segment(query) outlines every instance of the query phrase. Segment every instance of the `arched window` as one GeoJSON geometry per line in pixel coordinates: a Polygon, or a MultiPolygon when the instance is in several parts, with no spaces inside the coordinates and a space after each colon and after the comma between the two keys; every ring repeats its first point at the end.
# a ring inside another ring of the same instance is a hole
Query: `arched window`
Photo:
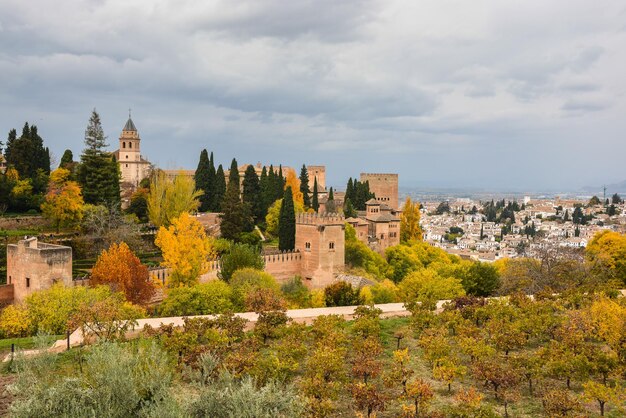
{"type": "Polygon", "coordinates": [[[123,142],[122,144],[122,148],[126,148],[126,142],[123,142]]]}
{"type": "Polygon", "coordinates": [[[132,142],[129,142],[129,148],[132,148],[132,142]]]}

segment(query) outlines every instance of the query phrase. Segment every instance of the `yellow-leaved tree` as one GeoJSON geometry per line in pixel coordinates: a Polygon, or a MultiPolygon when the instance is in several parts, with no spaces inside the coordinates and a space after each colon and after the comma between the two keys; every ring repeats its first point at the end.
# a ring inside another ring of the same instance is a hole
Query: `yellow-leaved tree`
{"type": "Polygon", "coordinates": [[[284,189],[286,190],[290,185],[291,187],[294,204],[297,208],[299,206],[304,207],[304,201],[303,194],[300,190],[300,181],[296,173],[293,169],[287,169],[286,179],[284,189]]]}
{"type": "Polygon", "coordinates": [[[167,228],[162,226],[156,235],[155,244],[161,249],[163,257],[162,265],[171,269],[168,287],[192,286],[198,283],[199,276],[206,272],[206,261],[214,255],[213,246],[206,234],[202,225],[188,213],[184,212],[177,218],[173,219],[171,225],[167,228]]]}
{"type": "Polygon", "coordinates": [[[77,182],[69,180],[71,174],[69,170],[63,168],[59,168],[51,172],[48,187],[48,191],[45,197],[45,201],[41,206],[43,214],[46,218],[52,221],[58,233],[62,226],[67,227],[77,225],[82,218],[83,213],[84,203],[80,187],[77,182]]]}
{"type": "MultiPolygon", "coordinates": [[[[266,231],[272,235],[277,237],[278,231],[278,226],[281,207],[282,203],[282,199],[278,199],[271,205],[266,216],[266,231]]],[[[294,207],[296,215],[305,212],[304,206],[302,202],[296,202],[294,198],[294,207]]]]}
{"type": "Polygon", "coordinates": [[[103,251],[98,258],[91,274],[90,281],[90,285],[107,285],[111,288],[113,292],[122,292],[127,300],[135,304],[147,304],[155,293],[155,287],[154,283],[150,281],[148,269],[130,249],[126,243],[123,242],[119,244],[113,243],[108,250],[103,251]]]}
{"type": "Polygon", "coordinates": [[[407,196],[401,216],[400,233],[400,238],[401,242],[408,242],[412,240],[422,241],[422,230],[420,224],[420,206],[419,202],[412,202],[409,196],[408,198],[407,196]]]}
{"type": "Polygon", "coordinates": [[[606,230],[596,234],[586,247],[586,258],[590,261],[595,272],[608,278],[620,280],[626,285],[626,235],[611,231],[606,230]]]}
{"type": "Polygon", "coordinates": [[[174,179],[169,179],[163,171],[157,171],[152,179],[147,202],[148,217],[151,223],[157,227],[170,225],[173,219],[177,218],[183,213],[197,210],[200,204],[199,197],[204,193],[200,190],[196,190],[195,181],[190,177],[182,174],[176,175],[174,179]]]}

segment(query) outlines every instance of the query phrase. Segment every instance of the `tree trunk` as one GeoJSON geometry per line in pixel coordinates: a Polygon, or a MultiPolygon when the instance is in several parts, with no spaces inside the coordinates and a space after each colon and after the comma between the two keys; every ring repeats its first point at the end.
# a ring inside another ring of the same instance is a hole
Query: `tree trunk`
{"type": "Polygon", "coordinates": [[[528,378],[529,386],[529,392],[532,397],[533,395],[533,385],[532,378],[528,378]]]}
{"type": "Polygon", "coordinates": [[[509,418],[508,409],[508,403],[506,402],[504,403],[505,413],[505,418],[509,418]]]}
{"type": "Polygon", "coordinates": [[[448,383],[448,393],[452,392],[451,391],[451,383],[448,383]]]}
{"type": "Polygon", "coordinates": [[[567,388],[570,389],[571,389],[571,380],[569,376],[566,380],[567,388]]]}
{"type": "Polygon", "coordinates": [[[600,415],[603,416],[604,416],[604,413],[605,401],[599,401],[600,409],[600,415]]]}

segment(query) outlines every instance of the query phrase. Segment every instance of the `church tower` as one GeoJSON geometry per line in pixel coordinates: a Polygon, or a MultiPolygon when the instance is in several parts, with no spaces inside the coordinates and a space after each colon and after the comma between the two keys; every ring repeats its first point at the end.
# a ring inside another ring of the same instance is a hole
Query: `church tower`
{"type": "Polygon", "coordinates": [[[149,174],[149,162],[143,159],[140,152],[140,138],[136,127],[129,112],[129,117],[122,131],[119,141],[119,148],[115,155],[118,161],[120,168],[122,185],[128,188],[133,189],[137,188],[142,179],[146,178],[149,174]]]}

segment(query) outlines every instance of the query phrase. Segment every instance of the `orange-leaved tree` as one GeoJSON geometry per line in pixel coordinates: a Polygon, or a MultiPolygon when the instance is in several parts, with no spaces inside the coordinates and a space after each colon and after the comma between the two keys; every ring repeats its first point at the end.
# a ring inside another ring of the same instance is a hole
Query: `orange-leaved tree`
{"type": "Polygon", "coordinates": [[[147,304],[155,293],[155,284],[150,280],[148,269],[130,249],[126,243],[123,242],[118,245],[114,243],[106,250],[101,253],[91,273],[90,284],[93,286],[104,284],[109,286],[114,292],[122,292],[128,301],[137,304],[147,304]]]}
{"type": "Polygon", "coordinates": [[[185,211],[178,218],[174,219],[168,229],[162,226],[156,235],[155,244],[161,249],[163,257],[162,265],[171,269],[168,287],[191,286],[198,283],[199,276],[207,271],[206,262],[214,253],[212,244],[207,236],[201,223],[185,211]]]}
{"type": "Polygon", "coordinates": [[[53,222],[58,233],[61,226],[72,226],[78,223],[82,219],[84,203],[80,187],[75,181],[69,180],[70,176],[69,170],[62,168],[58,168],[51,173],[49,182],[48,191],[45,197],[45,200],[41,207],[44,216],[53,222]]]}
{"type": "Polygon", "coordinates": [[[304,207],[304,199],[303,194],[300,190],[300,181],[296,173],[293,169],[286,169],[286,174],[285,189],[290,186],[292,191],[294,204],[296,206],[300,206],[304,207]]]}

